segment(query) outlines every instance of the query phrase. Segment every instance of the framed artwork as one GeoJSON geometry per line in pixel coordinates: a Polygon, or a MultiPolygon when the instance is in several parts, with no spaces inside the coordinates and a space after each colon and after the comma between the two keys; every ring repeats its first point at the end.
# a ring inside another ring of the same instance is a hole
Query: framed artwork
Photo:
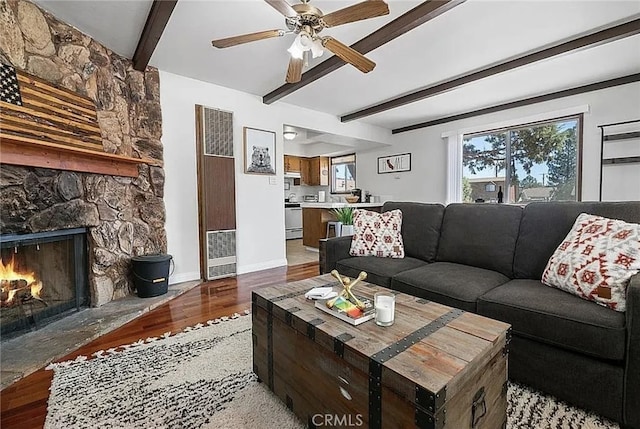
{"type": "Polygon", "coordinates": [[[276,175],[276,155],[275,151],[276,139],[276,132],[263,130],[247,127],[243,127],[244,147],[244,159],[245,173],[249,174],[276,175]]]}
{"type": "Polygon", "coordinates": [[[393,173],[400,172],[411,171],[411,156],[410,152],[405,154],[401,154],[383,157],[378,157],[378,174],[393,173]]]}

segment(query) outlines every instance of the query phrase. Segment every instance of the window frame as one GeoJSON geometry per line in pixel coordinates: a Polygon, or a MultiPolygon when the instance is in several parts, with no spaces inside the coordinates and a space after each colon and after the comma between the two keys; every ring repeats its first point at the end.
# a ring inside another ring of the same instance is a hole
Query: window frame
{"type": "MultiPolygon", "coordinates": [[[[459,146],[460,159],[459,166],[461,172],[460,181],[460,202],[462,202],[462,190],[464,174],[462,173],[463,167],[463,161],[462,156],[464,143],[466,139],[494,134],[507,133],[506,144],[506,156],[508,160],[511,156],[511,132],[542,125],[550,124],[572,120],[577,120],[576,131],[576,142],[577,146],[576,151],[576,202],[582,201],[582,182],[583,160],[583,142],[584,112],[569,115],[565,115],[547,119],[532,121],[506,126],[493,128],[482,131],[478,131],[467,133],[460,133],[459,146]]],[[[505,184],[510,183],[511,177],[510,167],[505,169],[505,184]]],[[[508,201],[509,204],[523,204],[518,202],[508,201]]],[[[508,196],[508,191],[504,193],[508,196]]],[[[506,162],[507,166],[511,163],[506,162]]]]}
{"type": "Polygon", "coordinates": [[[353,176],[354,182],[354,189],[357,189],[357,172],[356,153],[352,153],[343,155],[335,156],[329,158],[329,167],[330,173],[329,177],[330,183],[330,193],[338,195],[350,195],[352,191],[348,190],[342,191],[336,191],[334,187],[334,174],[335,176],[334,167],[340,165],[354,164],[354,172],[353,176]],[[347,157],[353,157],[353,161],[347,162],[342,162],[334,163],[334,159],[343,158],[347,157]]]}

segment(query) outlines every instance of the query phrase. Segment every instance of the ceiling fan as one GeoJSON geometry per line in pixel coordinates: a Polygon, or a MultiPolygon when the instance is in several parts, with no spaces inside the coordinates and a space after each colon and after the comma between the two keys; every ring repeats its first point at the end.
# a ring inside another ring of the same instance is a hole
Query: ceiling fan
{"type": "Polygon", "coordinates": [[[314,58],[321,56],[325,48],[346,62],[352,65],[362,72],[367,73],[374,69],[375,63],[350,47],[329,36],[322,37],[318,35],[323,29],[389,14],[388,5],[382,0],[368,0],[333,12],[325,15],[321,10],[309,4],[309,0],[301,0],[300,4],[291,5],[285,0],[264,0],[284,16],[287,30],[278,29],[246,34],[212,41],[212,45],[217,48],[224,48],[269,38],[280,37],[290,34],[296,34],[296,38],[288,50],[291,56],[286,77],[286,83],[295,83],[301,80],[303,66],[307,64],[309,54],[314,58]]]}

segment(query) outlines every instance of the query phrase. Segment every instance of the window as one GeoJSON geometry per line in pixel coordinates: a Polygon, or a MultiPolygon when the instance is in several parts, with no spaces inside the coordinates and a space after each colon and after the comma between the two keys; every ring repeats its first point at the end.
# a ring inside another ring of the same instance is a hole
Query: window
{"type": "Polygon", "coordinates": [[[331,193],[347,193],[356,188],[356,161],[355,154],[331,158],[330,162],[331,172],[331,193]]]}
{"type": "Polygon", "coordinates": [[[580,199],[578,181],[579,159],[579,133],[581,117],[573,117],[525,126],[514,127],[508,129],[473,135],[465,135],[463,141],[463,162],[462,197],[464,202],[497,202],[498,192],[502,191],[504,203],[524,203],[534,201],[575,201],[580,199]]]}

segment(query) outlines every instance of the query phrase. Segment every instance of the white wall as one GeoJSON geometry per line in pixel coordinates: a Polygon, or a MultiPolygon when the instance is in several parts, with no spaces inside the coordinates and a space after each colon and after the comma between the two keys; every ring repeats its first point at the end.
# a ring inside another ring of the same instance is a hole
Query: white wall
{"type": "MultiPolygon", "coordinates": [[[[599,200],[600,130],[596,125],[640,119],[640,83],[625,85],[476,117],[394,135],[391,148],[357,153],[357,186],[374,194],[392,194],[394,200],[433,202],[446,202],[447,161],[447,147],[441,136],[445,133],[474,129],[480,131],[491,129],[492,125],[502,122],[523,119],[534,116],[589,104],[589,110],[584,116],[582,200],[599,200]],[[407,152],[412,154],[412,172],[390,174],[377,174],[377,157],[407,152]]],[[[640,200],[640,164],[631,164],[624,167],[608,167],[605,185],[604,200],[640,200]],[[611,190],[611,184],[622,182],[628,184],[611,190]]]]}
{"type": "Polygon", "coordinates": [[[269,105],[263,104],[260,97],[165,72],[160,71],[160,87],[163,127],[162,141],[164,149],[166,225],[169,253],[173,255],[175,263],[175,271],[171,279],[172,283],[199,278],[199,271],[195,131],[195,104],[234,112],[234,146],[236,175],[237,265],[239,274],[248,272],[285,265],[285,244],[283,192],[283,143],[282,132],[284,123],[293,123],[302,127],[388,144],[392,138],[389,130],[362,123],[341,123],[337,117],[280,102],[269,105]],[[244,126],[276,131],[276,148],[277,172],[275,184],[270,184],[269,176],[244,175],[242,130],[244,126]]]}

